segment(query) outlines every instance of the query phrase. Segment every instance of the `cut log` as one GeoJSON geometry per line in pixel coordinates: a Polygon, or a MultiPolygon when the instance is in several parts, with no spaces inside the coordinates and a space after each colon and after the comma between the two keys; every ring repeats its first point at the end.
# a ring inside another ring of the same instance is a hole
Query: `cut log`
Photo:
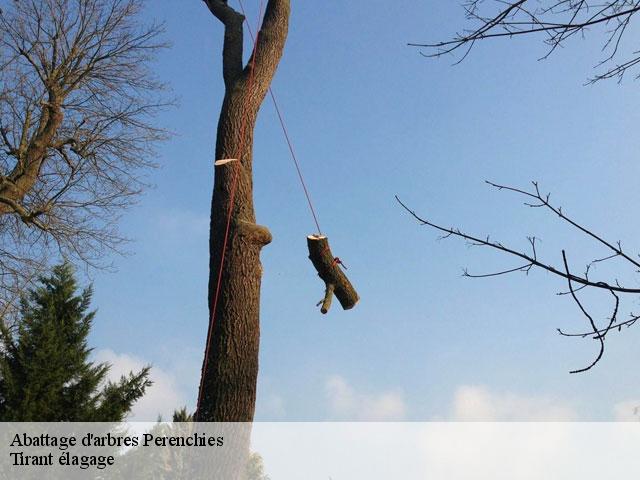
{"type": "Polygon", "coordinates": [[[359,300],[359,296],[346,276],[340,267],[341,263],[339,259],[333,255],[330,249],[327,237],[320,235],[309,235],[307,238],[309,253],[309,257],[318,273],[318,275],[325,283],[325,297],[318,305],[322,304],[321,311],[324,315],[328,312],[331,302],[332,295],[335,294],[341,305],[346,310],[353,308],[359,300]]]}

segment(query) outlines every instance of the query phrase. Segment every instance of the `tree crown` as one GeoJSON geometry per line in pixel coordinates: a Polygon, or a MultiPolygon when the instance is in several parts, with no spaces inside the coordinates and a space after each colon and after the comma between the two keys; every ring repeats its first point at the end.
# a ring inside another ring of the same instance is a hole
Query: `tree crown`
{"type": "Polygon", "coordinates": [[[122,377],[117,383],[105,381],[111,365],[104,363],[94,363],[89,360],[92,350],[88,345],[87,338],[96,313],[90,309],[92,293],[91,286],[79,292],[72,268],[68,263],[53,268],[52,275],[41,278],[38,286],[30,290],[21,303],[21,315],[14,331],[3,328],[0,334],[3,349],[0,353],[0,420],[5,421],[121,421],[150,385],[148,366],[137,372],[122,377]]]}

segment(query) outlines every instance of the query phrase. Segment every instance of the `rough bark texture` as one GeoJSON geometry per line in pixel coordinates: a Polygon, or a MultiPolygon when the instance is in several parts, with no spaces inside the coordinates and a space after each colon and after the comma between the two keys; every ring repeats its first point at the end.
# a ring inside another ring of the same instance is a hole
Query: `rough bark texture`
{"type": "Polygon", "coordinates": [[[271,235],[267,228],[256,224],[253,201],[252,168],[253,131],[260,106],[267,92],[282,54],[287,34],[290,9],[289,0],[269,0],[254,53],[243,69],[242,64],[243,16],[233,10],[225,1],[204,0],[209,9],[225,26],[223,54],[223,74],[226,90],[217,130],[216,159],[237,158],[240,162],[231,162],[215,167],[215,177],[211,211],[210,237],[209,312],[214,321],[206,367],[203,371],[201,398],[198,414],[198,421],[235,422],[249,422],[253,420],[255,406],[260,328],[259,321],[260,288],[262,271],[259,255],[262,248],[271,241],[271,235]],[[218,288],[218,274],[222,257],[225,232],[235,172],[239,174],[235,195],[216,312],[213,312],[215,292],[218,288]]]}
{"type": "Polygon", "coordinates": [[[8,176],[0,178],[0,214],[17,213],[25,223],[33,220],[32,214],[22,207],[22,202],[25,196],[33,187],[38,180],[39,173],[53,143],[63,119],[61,100],[58,94],[50,90],[49,99],[44,106],[39,122],[30,145],[23,145],[22,151],[16,150],[15,155],[18,159],[15,166],[8,176]]]}
{"type": "Polygon", "coordinates": [[[341,270],[338,258],[334,257],[330,249],[327,237],[320,235],[311,235],[307,237],[309,253],[309,257],[317,271],[320,278],[324,281],[326,286],[324,299],[321,303],[321,313],[326,314],[330,308],[332,296],[334,293],[345,310],[353,308],[359,300],[359,296],[342,270],[341,270]]]}

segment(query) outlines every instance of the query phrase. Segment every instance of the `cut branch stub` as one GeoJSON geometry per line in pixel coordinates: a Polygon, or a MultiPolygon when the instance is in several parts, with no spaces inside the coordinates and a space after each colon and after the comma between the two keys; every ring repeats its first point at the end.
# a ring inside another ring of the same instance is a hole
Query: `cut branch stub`
{"type": "Polygon", "coordinates": [[[345,310],[353,308],[359,300],[359,296],[342,270],[339,265],[339,259],[333,255],[330,249],[327,237],[320,235],[309,235],[307,238],[309,253],[309,257],[318,273],[318,275],[325,283],[326,287],[324,299],[320,303],[322,304],[321,311],[324,315],[329,310],[332,295],[335,294],[340,303],[345,310]]]}

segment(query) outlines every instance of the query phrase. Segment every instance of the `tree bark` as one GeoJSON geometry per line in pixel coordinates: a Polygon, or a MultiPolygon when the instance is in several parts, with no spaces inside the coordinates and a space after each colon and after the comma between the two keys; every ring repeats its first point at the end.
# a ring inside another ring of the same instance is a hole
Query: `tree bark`
{"type": "Polygon", "coordinates": [[[333,256],[326,236],[320,235],[308,235],[307,240],[309,253],[309,257],[317,271],[319,276],[325,283],[325,298],[317,305],[321,305],[321,313],[326,314],[330,308],[332,297],[335,294],[344,310],[352,309],[359,300],[358,294],[340,267],[341,263],[339,258],[333,256]]]}
{"type": "MultiPolygon", "coordinates": [[[[63,121],[62,100],[58,95],[50,93],[48,102],[43,106],[36,131],[30,141],[18,146],[15,151],[11,152],[17,159],[16,165],[6,177],[0,176],[0,214],[14,213],[20,216],[22,220],[28,223],[33,220],[31,213],[21,204],[24,198],[37,182],[43,164],[47,158],[48,150],[54,145],[54,140],[63,121]]],[[[24,127],[24,135],[28,137],[28,119],[24,127]]]]}
{"type": "Polygon", "coordinates": [[[231,158],[239,159],[215,167],[214,188],[211,207],[209,279],[209,312],[213,325],[208,353],[203,366],[200,404],[197,415],[199,421],[222,422],[250,422],[254,419],[260,330],[259,319],[260,289],[262,270],[259,256],[261,249],[272,240],[268,228],[256,224],[253,197],[252,162],[253,132],[258,112],[282,55],[287,35],[290,10],[290,0],[269,0],[254,51],[246,66],[242,68],[243,17],[221,0],[204,0],[210,11],[224,24],[223,75],[226,90],[217,128],[216,160],[231,158]],[[230,228],[226,249],[223,253],[226,227],[230,206],[232,206],[230,228]],[[225,255],[221,279],[218,286],[218,274],[223,254],[225,255]],[[220,289],[215,313],[214,308],[215,292],[220,289]],[[233,202],[234,177],[238,175],[233,202]]]}

